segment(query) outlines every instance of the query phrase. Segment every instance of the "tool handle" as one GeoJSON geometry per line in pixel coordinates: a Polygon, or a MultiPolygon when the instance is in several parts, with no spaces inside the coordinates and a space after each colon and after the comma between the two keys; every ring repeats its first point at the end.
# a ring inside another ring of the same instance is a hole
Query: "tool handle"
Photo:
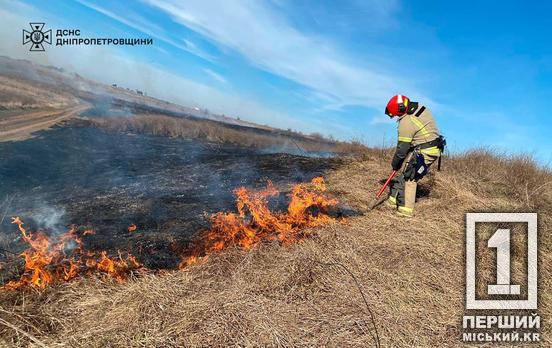
{"type": "Polygon", "coordinates": [[[380,197],[393,178],[396,176],[397,172],[395,169],[390,175],[386,182],[385,183],[381,188],[378,193],[377,192],[376,198],[380,198],[380,197]]]}

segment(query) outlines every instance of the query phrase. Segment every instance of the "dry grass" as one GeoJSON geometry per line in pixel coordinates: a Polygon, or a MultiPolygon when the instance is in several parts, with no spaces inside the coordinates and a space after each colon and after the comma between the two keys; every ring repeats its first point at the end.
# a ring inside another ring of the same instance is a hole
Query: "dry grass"
{"type": "Polygon", "coordinates": [[[552,186],[552,175],[549,169],[539,167],[533,158],[529,155],[498,155],[489,150],[481,149],[474,149],[454,158],[450,162],[450,171],[456,173],[471,182],[473,190],[480,194],[497,197],[504,196],[516,201],[531,209],[546,208],[549,212],[552,208],[549,204],[552,200],[551,192],[552,186]]]}
{"type": "Polygon", "coordinates": [[[146,115],[142,114],[129,117],[119,117],[97,118],[92,119],[97,126],[113,131],[132,132],[162,136],[191,139],[198,139],[215,143],[221,143],[275,151],[290,152],[299,154],[313,152],[358,153],[368,150],[365,146],[358,142],[342,142],[326,139],[318,135],[310,136],[291,131],[270,130],[247,127],[234,126],[215,121],[157,115],[146,115]]]}
{"type": "Polygon", "coordinates": [[[0,110],[15,110],[36,109],[53,108],[60,109],[70,107],[78,104],[80,102],[76,98],[64,92],[62,92],[41,83],[31,83],[0,75],[0,110]]]}
{"type": "MultiPolygon", "coordinates": [[[[502,158],[479,150],[447,159],[445,165],[446,171],[431,176],[420,186],[430,196],[419,200],[416,219],[404,220],[382,207],[361,216],[350,218],[347,224],[335,224],[317,230],[317,237],[286,248],[273,244],[260,245],[249,252],[228,250],[186,270],[143,276],[121,285],[101,282],[94,279],[83,279],[38,293],[30,292],[0,292],[0,339],[7,345],[24,346],[95,347],[258,346],[309,346],[358,347],[375,346],[374,331],[368,307],[373,313],[382,347],[454,347],[459,346],[461,319],[464,309],[464,217],[468,211],[535,211],[539,213],[540,243],[540,314],[544,319],[542,333],[544,346],[551,346],[552,331],[546,319],[551,317],[551,243],[548,235],[551,225],[552,186],[547,184],[552,178],[551,172],[537,167],[527,158],[502,158]]],[[[364,209],[389,169],[389,153],[374,150],[362,160],[351,160],[343,167],[328,175],[328,184],[335,193],[360,210],[364,209]]]]}

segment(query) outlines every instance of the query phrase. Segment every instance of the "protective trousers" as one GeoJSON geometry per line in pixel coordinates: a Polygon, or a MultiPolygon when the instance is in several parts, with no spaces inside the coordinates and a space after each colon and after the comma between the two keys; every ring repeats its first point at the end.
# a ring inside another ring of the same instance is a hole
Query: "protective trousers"
{"type": "MultiPolygon", "coordinates": [[[[397,207],[399,215],[413,216],[416,197],[417,183],[423,176],[413,174],[412,170],[416,171],[411,167],[416,165],[416,157],[412,151],[406,159],[399,173],[390,184],[390,195],[388,201],[388,205],[397,207]]],[[[432,163],[439,158],[439,155],[430,155],[421,153],[423,154],[425,165],[429,168],[432,163]]]]}

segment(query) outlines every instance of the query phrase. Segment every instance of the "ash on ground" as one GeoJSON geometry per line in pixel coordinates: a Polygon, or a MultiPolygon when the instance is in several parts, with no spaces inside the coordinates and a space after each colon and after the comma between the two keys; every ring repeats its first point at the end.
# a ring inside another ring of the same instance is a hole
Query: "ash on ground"
{"type": "MultiPolygon", "coordinates": [[[[181,245],[192,239],[194,234],[208,227],[210,215],[218,211],[235,211],[233,189],[239,186],[262,188],[269,179],[280,188],[309,180],[339,166],[342,161],[338,158],[319,158],[286,154],[270,154],[234,146],[137,134],[112,133],[93,127],[83,120],[74,120],[25,141],[0,143],[0,243],[0,263],[11,260],[27,246],[20,239],[16,226],[11,224],[11,216],[20,215],[32,231],[41,228],[51,233],[63,233],[71,223],[83,228],[93,228],[97,233],[82,237],[87,249],[115,253],[119,250],[128,251],[137,256],[146,267],[154,269],[174,268],[180,260],[177,254],[171,251],[174,245],[181,245]],[[128,227],[134,224],[137,230],[130,232],[128,227]]],[[[273,202],[275,209],[285,207],[285,192],[273,202]]]]}

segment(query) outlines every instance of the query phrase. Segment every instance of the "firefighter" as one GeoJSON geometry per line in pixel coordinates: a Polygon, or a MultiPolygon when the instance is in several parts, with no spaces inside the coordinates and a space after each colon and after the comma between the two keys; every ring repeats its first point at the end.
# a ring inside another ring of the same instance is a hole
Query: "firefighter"
{"type": "Polygon", "coordinates": [[[398,117],[398,143],[391,163],[392,167],[398,174],[391,183],[389,197],[387,201],[387,205],[397,210],[397,214],[408,217],[413,217],[416,195],[417,183],[427,172],[431,164],[440,158],[445,145],[445,139],[440,135],[435,121],[428,108],[412,101],[404,95],[395,95],[388,102],[385,112],[390,118],[398,117]]]}

